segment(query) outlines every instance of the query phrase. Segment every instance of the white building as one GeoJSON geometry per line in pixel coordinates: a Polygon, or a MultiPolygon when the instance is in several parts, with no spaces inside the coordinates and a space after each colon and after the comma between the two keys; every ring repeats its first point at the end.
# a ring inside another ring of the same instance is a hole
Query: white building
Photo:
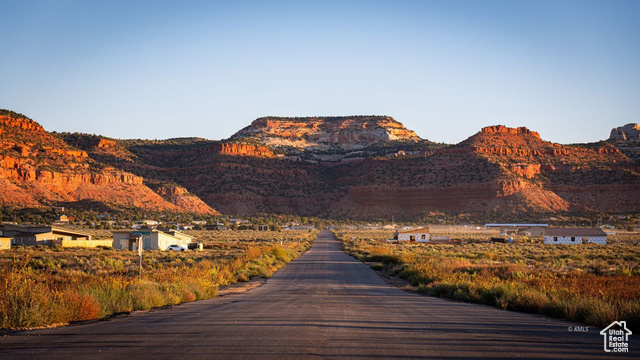
{"type": "Polygon", "coordinates": [[[397,231],[395,234],[394,239],[398,241],[423,242],[429,242],[430,232],[430,227],[423,227],[423,228],[401,231],[397,231]]]}
{"type": "Polygon", "coordinates": [[[585,244],[589,243],[606,244],[606,240],[607,234],[602,229],[596,228],[544,228],[543,243],[546,244],[585,244]]]}
{"type": "Polygon", "coordinates": [[[142,238],[143,250],[166,250],[169,245],[182,245],[186,247],[192,242],[194,238],[175,230],[163,231],[147,229],[138,231],[130,230],[113,231],[113,249],[130,250],[137,250],[138,242],[140,238],[142,238]]]}

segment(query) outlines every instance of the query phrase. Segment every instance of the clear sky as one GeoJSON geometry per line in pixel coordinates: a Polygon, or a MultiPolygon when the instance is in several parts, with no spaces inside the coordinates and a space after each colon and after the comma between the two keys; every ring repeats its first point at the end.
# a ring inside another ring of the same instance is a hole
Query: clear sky
{"type": "Polygon", "coordinates": [[[51,131],[77,131],[119,138],[164,138],[197,136],[212,139],[225,139],[260,116],[390,115],[425,139],[455,144],[489,125],[525,126],[541,133],[543,139],[561,143],[590,142],[607,138],[611,129],[640,119],[640,0],[466,1],[347,1],[234,1],[0,0],[0,40],[3,50],[0,54],[0,106],[29,116],[51,131]]]}

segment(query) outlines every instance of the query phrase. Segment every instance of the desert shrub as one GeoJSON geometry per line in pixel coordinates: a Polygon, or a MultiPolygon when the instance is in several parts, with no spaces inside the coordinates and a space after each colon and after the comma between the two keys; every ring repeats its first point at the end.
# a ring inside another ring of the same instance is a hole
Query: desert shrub
{"type": "Polygon", "coordinates": [[[482,303],[503,309],[552,316],[597,326],[605,326],[616,320],[626,320],[632,331],[640,331],[640,249],[637,245],[640,236],[615,239],[605,246],[594,244],[583,245],[549,246],[539,242],[519,241],[512,243],[491,243],[474,238],[474,234],[448,234],[453,238],[466,238],[468,243],[456,245],[446,244],[422,244],[400,243],[390,245],[380,242],[389,236],[384,232],[343,231],[337,233],[345,250],[360,260],[376,262],[373,268],[408,280],[420,293],[463,301],[482,303]]]}
{"type": "Polygon", "coordinates": [[[122,251],[112,251],[107,254],[101,249],[87,249],[17,248],[0,254],[0,328],[7,329],[30,328],[100,318],[116,313],[147,309],[214,297],[220,286],[248,280],[256,276],[269,277],[278,269],[310,247],[310,241],[299,241],[295,240],[278,245],[266,242],[235,242],[228,240],[225,249],[182,253],[149,251],[144,253],[142,281],[138,281],[138,257],[134,252],[122,251]]]}

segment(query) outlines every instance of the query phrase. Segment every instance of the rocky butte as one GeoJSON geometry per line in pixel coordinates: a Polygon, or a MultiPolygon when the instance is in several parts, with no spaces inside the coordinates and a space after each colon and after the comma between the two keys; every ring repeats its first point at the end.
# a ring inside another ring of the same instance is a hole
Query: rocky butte
{"type": "Polygon", "coordinates": [[[640,125],[635,123],[631,123],[622,127],[618,127],[611,130],[611,134],[610,135],[609,140],[636,141],[636,142],[640,141],[640,125]]]}
{"type": "Polygon", "coordinates": [[[417,141],[421,139],[411,130],[407,129],[399,122],[388,116],[348,116],[344,117],[264,117],[256,119],[251,125],[239,131],[231,137],[231,140],[238,139],[253,140],[270,147],[288,147],[309,150],[356,150],[391,141],[417,141]]]}

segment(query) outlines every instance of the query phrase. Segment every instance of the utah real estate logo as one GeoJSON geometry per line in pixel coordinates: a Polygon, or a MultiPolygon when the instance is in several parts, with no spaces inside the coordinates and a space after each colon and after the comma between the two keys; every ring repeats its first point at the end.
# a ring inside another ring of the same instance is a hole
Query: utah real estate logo
{"type": "Polygon", "coordinates": [[[626,321],[615,321],[600,332],[600,334],[604,336],[604,350],[607,352],[629,352],[628,336],[633,333],[626,327],[626,321]]]}

